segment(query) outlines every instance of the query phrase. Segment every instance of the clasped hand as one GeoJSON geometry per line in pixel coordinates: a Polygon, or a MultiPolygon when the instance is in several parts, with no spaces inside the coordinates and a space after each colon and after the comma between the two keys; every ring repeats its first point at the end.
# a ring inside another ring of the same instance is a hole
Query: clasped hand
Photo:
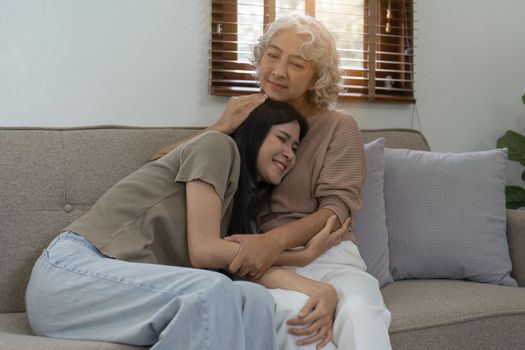
{"type": "MultiPolygon", "coordinates": [[[[240,244],[240,248],[238,253],[228,267],[229,272],[242,277],[249,277],[252,279],[259,279],[265,272],[270,267],[274,264],[285,248],[278,245],[277,241],[266,234],[238,234],[227,237],[226,239],[240,244]]],[[[297,254],[302,254],[304,258],[302,266],[306,265],[310,263],[330,248],[340,243],[344,236],[348,231],[351,221],[349,217],[337,230],[332,231],[337,222],[337,218],[334,214],[327,221],[324,227],[309,240],[303,251],[297,252],[297,254]]]]}
{"type": "Polygon", "coordinates": [[[257,279],[261,278],[268,268],[272,266],[279,256],[283,249],[280,247],[266,235],[262,234],[240,234],[227,237],[226,239],[240,244],[239,251],[228,267],[229,272],[242,277],[249,277],[253,279],[257,279]]]}

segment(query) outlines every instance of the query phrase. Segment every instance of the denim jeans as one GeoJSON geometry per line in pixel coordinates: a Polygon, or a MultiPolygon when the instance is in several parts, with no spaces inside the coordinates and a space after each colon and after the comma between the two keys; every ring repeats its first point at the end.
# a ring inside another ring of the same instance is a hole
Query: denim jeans
{"type": "Polygon", "coordinates": [[[104,256],[87,240],[73,232],[64,232],[54,239],[35,264],[26,293],[26,305],[29,322],[36,335],[60,338],[114,342],[142,346],[152,346],[152,350],[169,349],[248,349],[259,350],[277,349],[274,317],[275,305],[271,296],[265,288],[249,282],[233,281],[219,273],[205,270],[121,261],[104,256]]]}

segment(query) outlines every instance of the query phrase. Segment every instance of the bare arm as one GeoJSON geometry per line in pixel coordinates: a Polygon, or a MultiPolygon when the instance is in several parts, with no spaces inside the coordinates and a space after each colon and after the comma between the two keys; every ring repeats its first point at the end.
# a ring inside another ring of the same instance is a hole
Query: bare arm
{"type": "MultiPolygon", "coordinates": [[[[191,265],[198,268],[227,268],[239,253],[239,244],[233,240],[221,239],[220,234],[222,203],[213,186],[205,182],[196,180],[186,183],[187,219],[188,243],[191,265]],[[201,220],[204,216],[208,220],[201,220]]],[[[332,246],[340,242],[343,234],[348,227],[349,221],[344,224],[341,230],[332,231],[338,220],[333,215],[315,237],[308,242],[305,248],[300,251],[287,251],[282,253],[280,259],[299,262],[303,265],[307,264],[332,246]]],[[[265,235],[253,235],[262,237],[265,235]]]]}
{"type": "Polygon", "coordinates": [[[332,337],[332,329],[335,311],[338,299],[336,290],[330,285],[326,283],[316,281],[277,267],[272,267],[258,280],[256,282],[268,288],[278,288],[297,291],[309,296],[308,301],[299,312],[297,316],[287,321],[288,325],[299,327],[290,329],[291,334],[307,337],[297,341],[298,345],[304,345],[318,342],[317,349],[320,349],[330,341],[332,337]]]}
{"type": "MultiPolygon", "coordinates": [[[[323,228],[318,232],[304,245],[306,246],[291,250],[286,250],[280,253],[273,265],[276,266],[306,266],[330,248],[340,243],[347,234],[351,221],[349,217],[338,229],[333,229],[339,222],[336,216],[332,215],[326,222],[323,228]]],[[[233,241],[241,244],[241,250],[243,253],[252,254],[247,251],[252,247],[258,247],[257,254],[244,256],[250,261],[256,259],[261,255],[264,257],[267,252],[271,260],[273,251],[267,251],[268,245],[275,244],[276,249],[281,249],[272,237],[268,234],[246,234],[244,235],[234,235],[226,238],[226,240],[233,241]],[[264,250],[260,248],[264,246],[264,250]]],[[[242,266],[237,270],[233,270],[232,267],[236,268],[235,261],[229,266],[229,270],[242,276],[249,274],[261,277],[265,270],[258,270],[248,265],[242,266]]]]}
{"type": "Polygon", "coordinates": [[[200,268],[205,268],[226,269],[238,252],[239,244],[223,240],[220,235],[222,203],[220,197],[215,191],[213,186],[203,181],[191,181],[186,184],[187,218],[187,223],[188,245],[190,260],[193,267],[200,268]],[[207,220],[202,220],[203,216],[207,220]]]}
{"type": "Polygon", "coordinates": [[[351,221],[349,217],[338,229],[334,230],[333,228],[338,221],[337,217],[333,214],[327,221],[325,226],[307,242],[306,246],[299,251],[296,249],[283,252],[278,258],[277,261],[283,261],[282,265],[295,266],[305,266],[309,264],[329,249],[338,244],[343,240],[349,229],[351,221]]]}
{"type": "MultiPolygon", "coordinates": [[[[231,97],[228,102],[222,115],[217,122],[216,122],[200,132],[199,134],[208,131],[218,131],[227,134],[233,133],[252,111],[258,106],[266,100],[267,96],[263,94],[253,94],[236,97],[238,96],[231,97]]],[[[185,139],[176,143],[167,145],[158,150],[151,158],[152,161],[160,158],[174,149],[187,140],[185,139]]]]}
{"type": "MultiPolygon", "coordinates": [[[[219,196],[215,191],[213,186],[200,180],[196,180],[186,183],[188,245],[191,264],[197,268],[226,268],[238,253],[239,247],[238,243],[228,241],[220,238],[220,230],[222,202],[219,196]],[[206,220],[201,219],[206,216],[206,220]]],[[[289,320],[289,325],[301,327],[289,330],[294,334],[308,337],[300,340],[298,344],[307,344],[319,342],[318,348],[325,345],[332,338],[333,317],[337,303],[337,294],[334,288],[328,284],[312,280],[280,268],[270,268],[257,282],[268,288],[280,288],[302,292],[310,297],[308,301],[298,314],[296,318],[289,320]]]]}
{"type": "MultiPolygon", "coordinates": [[[[188,243],[191,265],[198,268],[226,268],[235,258],[239,252],[239,244],[233,240],[220,238],[220,231],[222,203],[213,186],[205,182],[197,180],[186,183],[187,219],[188,243]],[[201,219],[206,216],[206,220],[201,219]]],[[[288,251],[281,254],[281,259],[302,259],[302,263],[308,263],[309,259],[320,254],[330,247],[340,242],[342,234],[334,235],[332,229],[338,220],[334,214],[317,234],[315,238],[309,241],[305,249],[298,252],[288,251]]],[[[348,227],[349,221],[343,225],[343,230],[348,227]]]]}
{"type": "MultiPolygon", "coordinates": [[[[328,209],[322,208],[317,211],[305,217],[285,225],[276,228],[265,233],[268,240],[274,240],[279,242],[279,246],[285,250],[304,245],[315,235],[322,230],[330,217],[334,216],[334,213],[328,209]]],[[[293,265],[286,255],[279,257],[274,264],[277,265],[293,265]]],[[[336,216],[332,226],[332,231],[341,227],[341,224],[336,216]]]]}
{"type": "MultiPolygon", "coordinates": [[[[305,217],[262,234],[248,235],[238,235],[232,236],[231,240],[241,243],[241,247],[238,254],[229,266],[230,271],[239,275],[244,276],[251,272],[261,275],[265,271],[272,265],[288,265],[299,266],[307,264],[325,251],[318,251],[316,255],[294,252],[286,252],[286,250],[305,245],[314,235],[321,231],[326,224],[329,217],[335,214],[329,209],[322,208],[317,211],[305,217]]],[[[333,224],[332,230],[337,229],[341,226],[337,218],[333,224]]]]}

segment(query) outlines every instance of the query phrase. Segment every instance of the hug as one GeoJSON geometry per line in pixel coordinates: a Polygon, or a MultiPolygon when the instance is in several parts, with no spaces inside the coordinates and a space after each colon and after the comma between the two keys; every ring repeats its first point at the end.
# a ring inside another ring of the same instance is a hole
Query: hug
{"type": "MultiPolygon", "coordinates": [[[[506,188],[513,158],[519,153],[512,144],[495,144],[494,136],[506,127],[504,113],[492,114],[517,78],[511,75],[488,96],[482,93],[512,69],[484,70],[478,65],[525,54],[523,47],[507,45],[510,55],[484,57],[475,46],[492,38],[516,38],[516,31],[502,35],[506,27],[493,10],[475,34],[485,40],[459,40],[475,30],[467,26],[447,38],[448,27],[466,16],[448,16],[446,24],[430,21],[451,3],[418,2],[419,38],[414,37],[414,2],[406,0],[299,1],[237,0],[137,2],[74,2],[33,3],[6,1],[0,7],[2,65],[0,121],[0,240],[0,350],[254,349],[412,350],[521,349],[525,343],[525,210],[506,209],[520,202],[506,188]],[[463,52],[444,62],[436,53],[446,52],[456,39],[463,52]],[[195,15],[211,15],[211,31],[201,32],[203,20],[195,15]],[[414,78],[414,46],[418,46],[417,74],[414,78]],[[477,84],[475,71],[482,71],[485,84],[477,84]],[[422,132],[423,125],[433,147],[441,152],[432,151],[422,132]],[[449,89],[457,79],[462,89],[449,89]],[[418,82],[417,106],[413,80],[418,82]]],[[[489,5],[480,4],[467,12],[482,19],[489,5]]],[[[468,6],[454,2],[454,9],[468,6]]]]}
{"type": "Polygon", "coordinates": [[[232,98],[220,119],[205,132],[179,145],[167,146],[150,162],[114,185],[85,214],[63,230],[50,244],[36,263],[27,288],[26,301],[29,322],[35,334],[50,337],[114,342],[163,349],[179,348],[190,349],[289,349],[294,348],[389,349],[390,314],[384,305],[377,280],[368,273],[349,228],[351,215],[360,208],[366,165],[363,142],[357,124],[348,113],[331,109],[335,105],[340,77],[338,73],[339,59],[334,39],[320,22],[308,16],[289,16],[275,20],[253,49],[262,93],[232,98]],[[218,271],[224,271],[233,276],[232,280],[218,271]]]}

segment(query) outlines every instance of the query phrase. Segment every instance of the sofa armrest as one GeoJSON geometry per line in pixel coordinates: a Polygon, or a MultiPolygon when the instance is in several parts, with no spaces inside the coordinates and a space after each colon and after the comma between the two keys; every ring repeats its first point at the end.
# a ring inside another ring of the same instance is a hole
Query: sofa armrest
{"type": "Polygon", "coordinates": [[[525,287],[525,210],[509,210],[507,212],[507,237],[509,246],[509,250],[513,268],[512,275],[521,287],[525,287]]]}

